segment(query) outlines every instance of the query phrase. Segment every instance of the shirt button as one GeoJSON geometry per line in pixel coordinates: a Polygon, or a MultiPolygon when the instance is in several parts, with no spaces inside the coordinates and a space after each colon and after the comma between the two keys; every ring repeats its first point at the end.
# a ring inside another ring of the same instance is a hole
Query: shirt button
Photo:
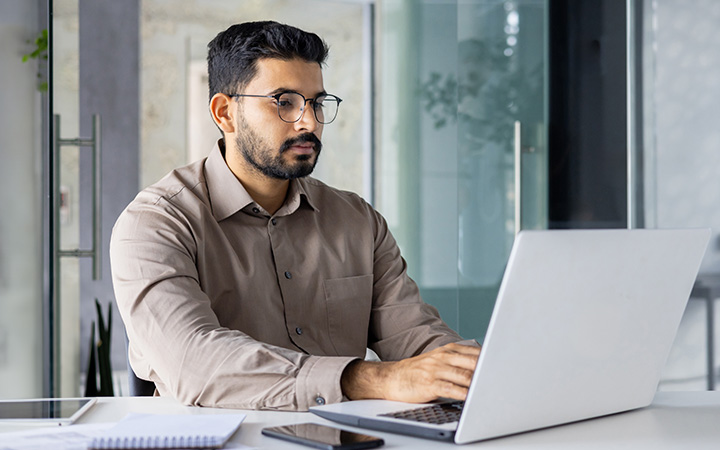
{"type": "Polygon", "coordinates": [[[259,208],[255,207],[252,208],[253,213],[258,214],[260,212],[259,208]]]}
{"type": "Polygon", "coordinates": [[[324,398],[323,397],[318,395],[315,399],[315,403],[320,406],[325,405],[326,402],[324,398]]]}
{"type": "Polygon", "coordinates": [[[284,275],[287,279],[291,279],[292,277],[292,276],[291,272],[287,271],[284,274],[284,275]]]}
{"type": "Polygon", "coordinates": [[[271,221],[272,225],[276,225],[277,224],[277,220],[275,218],[271,219],[271,221]]]}
{"type": "Polygon", "coordinates": [[[303,331],[301,327],[296,327],[296,329],[295,330],[298,335],[302,335],[303,333],[303,331]]]}

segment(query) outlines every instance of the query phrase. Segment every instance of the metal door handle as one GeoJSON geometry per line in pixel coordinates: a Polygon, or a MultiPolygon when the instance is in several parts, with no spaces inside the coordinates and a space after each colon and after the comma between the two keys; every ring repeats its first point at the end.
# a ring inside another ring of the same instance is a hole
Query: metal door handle
{"type": "MultiPolygon", "coordinates": [[[[53,169],[53,192],[55,197],[54,212],[54,228],[52,232],[54,237],[53,256],[56,266],[60,257],[91,257],[93,262],[93,280],[99,280],[102,275],[101,247],[102,243],[101,228],[102,219],[101,172],[101,117],[97,114],[93,116],[92,138],[86,138],[64,139],[60,138],[60,115],[54,115],[53,143],[52,147],[53,169]],[[61,150],[62,146],[87,147],[92,147],[92,213],[92,226],[93,242],[91,248],[87,250],[78,249],[68,250],[62,250],[60,243],[60,207],[59,203],[60,195],[60,178],[59,174],[61,150]]],[[[59,283],[57,279],[55,285],[58,290],[59,283]]],[[[59,270],[55,270],[55,274],[59,276],[59,270]]]]}
{"type": "Polygon", "coordinates": [[[514,177],[515,223],[514,232],[516,236],[519,233],[522,227],[522,207],[521,209],[522,194],[522,133],[521,135],[522,127],[520,121],[514,121],[514,177]]]}

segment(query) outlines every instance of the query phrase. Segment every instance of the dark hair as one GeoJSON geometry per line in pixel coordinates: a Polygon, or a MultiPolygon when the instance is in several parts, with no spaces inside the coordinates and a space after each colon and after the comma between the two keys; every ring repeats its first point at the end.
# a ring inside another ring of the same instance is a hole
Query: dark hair
{"type": "Polygon", "coordinates": [[[297,58],[322,65],[328,56],[328,47],[318,35],[301,30],[295,27],[271,21],[261,22],[249,22],[233,25],[216,36],[208,45],[208,56],[209,94],[210,98],[217,93],[234,94],[254,77],[257,71],[257,60],[264,58],[275,58],[285,60],[297,58]]]}

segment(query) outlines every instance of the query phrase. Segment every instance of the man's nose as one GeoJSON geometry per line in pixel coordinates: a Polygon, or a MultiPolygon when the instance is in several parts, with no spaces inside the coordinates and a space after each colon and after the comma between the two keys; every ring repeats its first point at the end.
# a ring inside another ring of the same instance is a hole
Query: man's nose
{"type": "Polygon", "coordinates": [[[319,124],[316,118],[314,113],[312,100],[308,99],[305,103],[301,118],[295,123],[296,129],[301,130],[306,130],[312,132],[317,129],[319,124]]]}

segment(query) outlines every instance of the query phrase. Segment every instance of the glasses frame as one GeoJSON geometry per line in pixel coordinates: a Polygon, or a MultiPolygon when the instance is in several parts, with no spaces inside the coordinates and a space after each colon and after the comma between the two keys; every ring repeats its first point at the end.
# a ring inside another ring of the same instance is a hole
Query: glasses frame
{"type": "Polygon", "coordinates": [[[334,117],[329,122],[323,122],[318,118],[317,111],[313,106],[312,110],[317,122],[324,125],[332,123],[336,118],[339,111],[339,106],[342,101],[342,99],[332,94],[321,94],[313,98],[307,98],[303,95],[297,92],[291,91],[284,91],[279,93],[271,95],[247,94],[226,94],[232,98],[242,97],[263,98],[275,99],[278,116],[284,123],[296,123],[302,119],[306,110],[305,105],[309,102],[316,104],[317,99],[321,97],[332,98],[337,101],[337,110],[334,117]],[[280,106],[279,101],[281,96],[286,94],[294,94],[300,96],[303,100],[300,115],[296,120],[292,121],[285,120],[280,113],[280,106]]]}

